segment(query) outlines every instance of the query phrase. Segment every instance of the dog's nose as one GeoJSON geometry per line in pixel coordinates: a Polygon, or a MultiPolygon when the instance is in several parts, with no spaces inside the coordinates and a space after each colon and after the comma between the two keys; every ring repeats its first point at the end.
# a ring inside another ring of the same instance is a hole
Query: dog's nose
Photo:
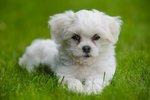
{"type": "Polygon", "coordinates": [[[87,45],[82,47],[83,52],[88,53],[91,51],[91,47],[87,45]]]}

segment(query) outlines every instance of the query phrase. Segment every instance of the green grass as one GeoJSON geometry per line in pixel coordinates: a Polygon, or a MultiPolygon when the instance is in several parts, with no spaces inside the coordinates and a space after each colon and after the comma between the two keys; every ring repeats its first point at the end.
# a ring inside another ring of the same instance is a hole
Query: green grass
{"type": "Polygon", "coordinates": [[[150,36],[150,31],[149,33],[150,25],[150,15],[149,10],[150,8],[148,0],[85,0],[1,0],[0,3],[0,100],[50,100],[108,100],[150,100],[150,36]],[[50,15],[61,12],[71,9],[76,11],[82,9],[91,9],[93,8],[98,9],[103,11],[110,15],[120,15],[124,22],[120,36],[119,41],[116,48],[117,58],[117,70],[115,75],[111,83],[111,85],[105,88],[102,94],[96,95],[86,95],[73,93],[63,89],[61,85],[57,83],[57,79],[49,74],[42,71],[33,74],[29,74],[18,66],[18,59],[24,51],[27,45],[29,45],[33,39],[40,38],[49,38],[48,20],[50,15]]]}

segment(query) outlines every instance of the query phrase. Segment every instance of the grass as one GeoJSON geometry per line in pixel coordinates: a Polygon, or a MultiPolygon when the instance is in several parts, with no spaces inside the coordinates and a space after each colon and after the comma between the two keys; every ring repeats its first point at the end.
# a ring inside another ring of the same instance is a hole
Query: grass
{"type": "Polygon", "coordinates": [[[64,100],[122,100],[150,100],[150,44],[149,40],[150,36],[149,30],[150,24],[149,1],[147,0],[108,0],[50,0],[1,0],[0,3],[0,100],[64,100]],[[82,9],[91,9],[93,8],[98,9],[103,11],[110,15],[120,15],[124,22],[116,50],[117,62],[117,70],[113,79],[110,86],[105,88],[102,94],[96,95],[86,95],[73,93],[66,90],[62,88],[62,86],[57,83],[57,79],[49,74],[42,71],[33,74],[29,74],[18,66],[18,59],[22,54],[27,45],[29,45],[33,39],[40,38],[50,38],[47,21],[48,23],[49,16],[66,10],[71,9],[76,11],[82,9]]]}

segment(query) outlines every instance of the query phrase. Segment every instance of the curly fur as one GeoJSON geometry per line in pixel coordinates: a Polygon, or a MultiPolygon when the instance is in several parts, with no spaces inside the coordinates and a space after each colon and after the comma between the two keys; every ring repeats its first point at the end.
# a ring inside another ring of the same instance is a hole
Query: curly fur
{"type": "Polygon", "coordinates": [[[63,13],[54,15],[50,17],[49,24],[51,28],[51,33],[52,39],[45,40],[40,39],[33,42],[26,50],[23,56],[19,60],[19,64],[24,67],[31,73],[39,64],[44,64],[48,65],[51,69],[58,77],[61,82],[63,77],[63,84],[67,84],[68,88],[73,91],[87,93],[87,94],[92,93],[96,94],[102,92],[103,88],[108,85],[110,80],[112,79],[115,72],[116,67],[115,54],[115,45],[118,39],[120,31],[121,21],[119,17],[112,17],[105,14],[97,10],[81,10],[77,12],[69,11],[63,13]],[[85,57],[85,52],[83,52],[83,47],[88,45],[91,49],[90,53],[90,57],[85,57]],[[80,36],[81,40],[78,42],[72,39],[72,35],[76,34],[80,36]],[[100,40],[94,40],[90,39],[96,34],[100,36],[100,40]]]}

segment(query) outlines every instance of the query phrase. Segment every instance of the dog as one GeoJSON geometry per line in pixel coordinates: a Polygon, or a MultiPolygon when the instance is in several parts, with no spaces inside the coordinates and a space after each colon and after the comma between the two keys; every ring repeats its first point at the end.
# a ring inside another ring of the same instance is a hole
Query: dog
{"type": "Polygon", "coordinates": [[[82,10],[75,12],[71,11],[67,11],[50,17],[49,23],[51,32],[51,39],[40,39],[34,40],[32,44],[27,48],[23,56],[19,60],[19,65],[25,68],[30,72],[32,72],[41,64],[48,65],[51,70],[56,74],[58,78],[61,83],[66,85],[68,89],[74,92],[90,94],[92,93],[95,94],[101,93],[104,87],[110,84],[110,80],[112,79],[115,72],[116,67],[115,52],[115,44],[117,43],[119,35],[121,29],[122,21],[119,16],[113,17],[106,14],[100,11],[93,9],[95,10],[82,10]]]}

